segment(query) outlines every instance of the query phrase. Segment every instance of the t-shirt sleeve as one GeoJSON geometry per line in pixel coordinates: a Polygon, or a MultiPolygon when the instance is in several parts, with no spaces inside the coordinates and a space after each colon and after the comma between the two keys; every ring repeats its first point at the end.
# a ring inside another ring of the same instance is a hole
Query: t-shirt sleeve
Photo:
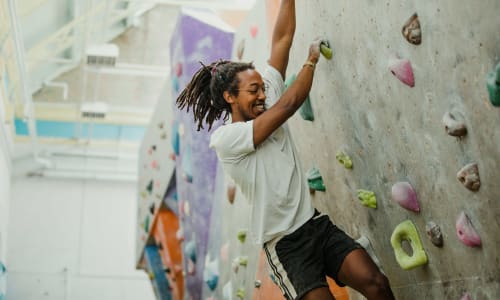
{"type": "Polygon", "coordinates": [[[220,160],[227,162],[234,162],[242,159],[250,153],[255,151],[253,140],[253,120],[246,122],[238,122],[225,125],[219,128],[212,134],[210,142],[210,147],[215,149],[220,160]]]}
{"type": "Polygon", "coordinates": [[[268,85],[268,89],[266,93],[268,105],[269,107],[275,104],[279,99],[283,93],[285,89],[285,84],[282,77],[280,72],[270,65],[267,65],[263,73],[263,78],[264,82],[268,85]]]}

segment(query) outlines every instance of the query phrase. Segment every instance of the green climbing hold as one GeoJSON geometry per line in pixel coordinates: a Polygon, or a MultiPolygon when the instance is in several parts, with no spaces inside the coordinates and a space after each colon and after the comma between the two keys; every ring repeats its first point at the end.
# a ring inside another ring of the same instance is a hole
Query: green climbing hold
{"type": "Polygon", "coordinates": [[[238,258],[238,261],[239,265],[244,266],[246,267],[248,263],[248,257],[246,256],[242,256],[238,258]]]}
{"type": "Polygon", "coordinates": [[[320,42],[320,51],[323,56],[328,60],[331,60],[332,58],[333,52],[328,41],[324,40],[320,42]]]}
{"type": "Polygon", "coordinates": [[[407,220],[397,225],[393,232],[391,236],[391,244],[394,250],[395,256],[398,263],[403,269],[407,270],[426,264],[428,260],[425,251],[422,246],[418,233],[415,226],[411,220],[407,220]],[[401,244],[403,240],[407,240],[410,244],[412,250],[412,254],[413,255],[409,256],[402,247],[401,244]]]}
{"type": "Polygon", "coordinates": [[[368,207],[372,208],[376,208],[377,206],[377,201],[374,192],[366,190],[360,189],[358,189],[357,192],[358,199],[362,202],[362,204],[368,207]]]}
{"type": "Polygon", "coordinates": [[[150,218],[150,217],[151,216],[147,215],[144,222],[144,230],[147,234],[149,232],[150,218]]]}
{"type": "Polygon", "coordinates": [[[496,66],[495,70],[491,71],[487,76],[487,78],[486,82],[489,95],[490,101],[494,106],[500,106],[500,64],[499,62],[496,66]]]}
{"type": "Polygon", "coordinates": [[[244,299],[245,297],[245,292],[244,288],[238,288],[238,290],[236,292],[236,296],[240,299],[244,299]]]}
{"type": "Polygon", "coordinates": [[[239,232],[238,230],[237,236],[238,240],[242,243],[244,243],[246,239],[247,231],[245,230],[240,230],[239,232]]]}
{"type": "Polygon", "coordinates": [[[146,189],[149,193],[150,195],[152,194],[153,186],[153,180],[151,180],[148,184],[146,188],[146,189]]]}
{"type": "Polygon", "coordinates": [[[340,163],[344,165],[344,167],[348,169],[352,169],[352,161],[350,157],[341,151],[338,151],[336,154],[336,158],[340,163]]]}
{"type": "MultiPolygon", "coordinates": [[[[308,95],[305,100],[304,102],[299,109],[299,113],[303,119],[308,121],[312,121],[314,120],[314,116],[312,108],[311,101],[309,95],[308,95]]],[[[285,83],[285,87],[287,88],[294,82],[296,78],[296,74],[292,74],[286,81],[285,83]]]]}
{"type": "Polygon", "coordinates": [[[321,175],[318,168],[314,167],[312,167],[306,174],[309,186],[310,189],[320,191],[326,191],[326,187],[325,186],[321,175]]]}

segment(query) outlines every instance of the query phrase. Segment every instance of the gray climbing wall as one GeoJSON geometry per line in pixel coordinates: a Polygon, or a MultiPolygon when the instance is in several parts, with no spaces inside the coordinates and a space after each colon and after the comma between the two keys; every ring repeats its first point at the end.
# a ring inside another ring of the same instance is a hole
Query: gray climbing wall
{"type": "MultiPolygon", "coordinates": [[[[500,299],[500,234],[500,170],[500,109],[489,102],[485,82],[486,75],[500,61],[500,0],[477,1],[341,1],[319,0],[314,1],[297,1],[297,30],[287,75],[297,72],[307,58],[308,44],[315,36],[325,36],[333,46],[334,53],[331,62],[322,58],[317,68],[311,97],[315,118],[314,122],[303,121],[297,113],[290,122],[303,164],[306,169],[315,165],[320,168],[327,189],[325,193],[317,192],[314,197],[317,206],[328,213],[334,221],[354,237],[364,235],[369,238],[398,299],[459,299],[468,290],[473,299],[500,299]],[[427,265],[406,271],[396,262],[390,241],[391,234],[396,225],[408,218],[414,222],[429,260],[427,265]],[[420,214],[407,211],[391,200],[391,186],[398,181],[409,181],[415,189],[420,203],[420,214]],[[455,231],[455,221],[461,210],[466,213],[482,239],[482,248],[470,248],[461,243],[455,231]],[[388,69],[388,61],[394,57],[409,59],[414,71],[415,85],[412,89],[397,79],[388,69]],[[472,161],[478,164],[481,181],[479,192],[466,189],[456,178],[457,171],[472,161]],[[469,133],[461,139],[447,135],[441,119],[447,110],[462,116],[469,133]],[[418,13],[422,31],[422,44],[413,46],[401,34],[401,27],[414,12],[418,13]],[[445,243],[442,248],[435,247],[426,236],[425,223],[432,220],[441,227],[445,243]],[[378,202],[377,209],[366,208],[356,197],[356,189],[366,189],[375,192],[378,202]],[[354,167],[350,171],[335,160],[335,153],[341,149],[352,158],[354,167]]],[[[357,299],[356,292],[351,297],[357,299]]]]}

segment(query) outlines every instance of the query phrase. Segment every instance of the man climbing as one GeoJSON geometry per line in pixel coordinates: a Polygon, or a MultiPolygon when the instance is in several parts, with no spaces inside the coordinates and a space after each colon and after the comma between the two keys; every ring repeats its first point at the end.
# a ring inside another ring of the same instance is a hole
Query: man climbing
{"type": "Polygon", "coordinates": [[[231,115],[231,122],[216,129],[211,138],[210,146],[215,149],[225,171],[239,186],[243,194],[250,203],[250,232],[256,242],[263,245],[270,268],[286,299],[334,299],[328,287],[326,276],[333,278],[341,286],[347,285],[357,290],[369,299],[394,299],[388,281],[362,247],[333,224],[327,215],[322,215],[314,209],[310,198],[308,185],[286,122],[300,108],[311,88],[315,67],[320,57],[320,40],[314,41],[310,46],[307,60],[291,86],[285,91],[284,79],[296,25],[295,0],[282,0],[273,33],[270,58],[262,76],[251,63],[232,62],[221,60],[200,68],[176,100],[180,109],[192,109],[199,131],[206,122],[210,129],[213,123],[222,117],[226,122],[231,115]]]}

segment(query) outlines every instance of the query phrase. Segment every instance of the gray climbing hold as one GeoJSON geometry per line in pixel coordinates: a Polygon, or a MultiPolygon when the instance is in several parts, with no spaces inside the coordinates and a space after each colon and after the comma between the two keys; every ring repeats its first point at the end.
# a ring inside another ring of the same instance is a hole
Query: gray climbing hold
{"type": "Polygon", "coordinates": [[[479,190],[481,184],[480,179],[477,163],[470,163],[463,167],[457,174],[457,178],[466,188],[470,190],[475,191],[479,190]]]}
{"type": "Polygon", "coordinates": [[[418,17],[417,13],[414,13],[405,23],[402,28],[402,33],[405,38],[408,42],[412,44],[417,45],[421,44],[421,34],[422,36],[421,28],[418,17]]]}
{"type": "Polygon", "coordinates": [[[457,113],[453,114],[450,112],[446,112],[443,117],[442,121],[445,126],[446,133],[452,136],[461,137],[466,135],[467,133],[467,128],[465,124],[461,119],[461,118],[457,113]]]}
{"type": "Polygon", "coordinates": [[[442,247],[443,245],[443,238],[442,233],[440,227],[435,222],[431,221],[429,221],[426,225],[425,227],[427,235],[433,244],[438,247],[442,247]]]}

